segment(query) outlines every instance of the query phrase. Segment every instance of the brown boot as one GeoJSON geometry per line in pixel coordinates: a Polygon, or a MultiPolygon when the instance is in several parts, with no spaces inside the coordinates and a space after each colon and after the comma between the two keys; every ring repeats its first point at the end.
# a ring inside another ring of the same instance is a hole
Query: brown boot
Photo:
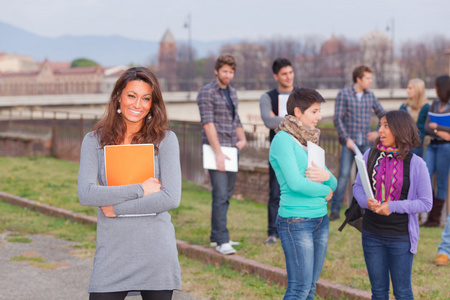
{"type": "Polygon", "coordinates": [[[447,255],[443,254],[439,254],[435,261],[434,262],[436,265],[440,266],[444,266],[448,265],[449,261],[449,257],[447,255]]]}
{"type": "Polygon", "coordinates": [[[433,198],[433,206],[431,211],[429,212],[427,221],[426,222],[422,224],[422,226],[427,227],[438,227],[440,224],[441,213],[445,202],[445,200],[436,198],[433,198]]]}

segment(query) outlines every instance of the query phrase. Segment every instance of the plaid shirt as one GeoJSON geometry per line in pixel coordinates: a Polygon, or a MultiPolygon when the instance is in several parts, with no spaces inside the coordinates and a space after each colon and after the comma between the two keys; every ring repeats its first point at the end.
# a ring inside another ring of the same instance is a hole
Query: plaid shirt
{"type": "Polygon", "coordinates": [[[370,126],[371,110],[373,109],[377,116],[380,118],[385,112],[378,99],[374,96],[373,92],[366,90],[363,94],[361,101],[358,100],[353,84],[352,86],[341,90],[338,94],[335,101],[335,105],[334,124],[337,129],[339,137],[341,143],[344,144],[349,137],[357,144],[361,133],[362,133],[362,144],[368,144],[367,135],[370,131],[370,126]]]}
{"type": "MultiPolygon", "coordinates": [[[[219,141],[221,146],[234,147],[237,142],[237,136],[236,127],[242,127],[238,114],[238,102],[236,90],[229,85],[228,86],[231,98],[234,105],[235,113],[235,117],[233,121],[233,115],[231,109],[228,104],[224,94],[215,78],[214,80],[200,89],[197,98],[201,119],[201,124],[204,125],[210,123],[214,123],[219,141]]],[[[202,144],[209,144],[204,128],[202,126],[202,144]]]]}

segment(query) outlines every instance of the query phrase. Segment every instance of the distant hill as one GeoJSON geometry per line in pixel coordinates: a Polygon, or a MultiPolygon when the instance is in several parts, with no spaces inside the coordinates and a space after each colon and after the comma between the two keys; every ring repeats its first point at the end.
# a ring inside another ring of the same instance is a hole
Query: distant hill
{"type": "MultiPolygon", "coordinates": [[[[71,61],[77,58],[84,57],[95,61],[104,66],[111,66],[124,64],[127,65],[131,63],[138,64],[144,64],[157,63],[157,56],[159,48],[159,41],[148,41],[131,39],[119,36],[65,36],[57,38],[48,38],[37,35],[2,22],[0,22],[0,52],[12,53],[31,56],[38,61],[43,61],[46,57],[51,61],[71,61]]],[[[193,40],[192,45],[196,49],[198,57],[203,57],[212,53],[218,55],[221,45],[229,43],[236,42],[237,40],[202,42],[193,40]]]]}

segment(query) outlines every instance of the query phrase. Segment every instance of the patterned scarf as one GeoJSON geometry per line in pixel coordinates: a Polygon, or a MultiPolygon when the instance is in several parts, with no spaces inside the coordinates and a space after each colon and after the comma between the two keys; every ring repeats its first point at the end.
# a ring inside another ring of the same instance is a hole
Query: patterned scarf
{"type": "Polygon", "coordinates": [[[395,201],[400,200],[400,198],[403,182],[403,160],[397,158],[398,152],[398,148],[390,147],[386,147],[379,143],[377,147],[380,151],[380,154],[375,163],[372,175],[373,181],[373,189],[376,191],[375,198],[382,203],[389,201],[395,201]]]}
{"type": "Polygon", "coordinates": [[[275,131],[276,133],[281,130],[286,131],[298,140],[302,145],[307,146],[307,141],[310,141],[318,145],[320,134],[320,130],[316,128],[312,128],[309,126],[305,125],[294,116],[290,115],[286,115],[281,122],[279,126],[275,131]]]}

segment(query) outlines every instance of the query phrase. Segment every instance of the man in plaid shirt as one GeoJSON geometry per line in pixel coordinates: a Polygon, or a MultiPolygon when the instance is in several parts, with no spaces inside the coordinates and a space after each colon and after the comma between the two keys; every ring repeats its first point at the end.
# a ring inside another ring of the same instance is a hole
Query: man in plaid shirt
{"type": "Polygon", "coordinates": [[[223,254],[232,254],[237,251],[231,246],[239,244],[230,240],[227,226],[227,211],[236,180],[237,172],[233,172],[225,171],[225,159],[230,159],[222,153],[221,146],[235,147],[241,150],[246,144],[246,139],[244,131],[238,115],[238,101],[235,89],[229,85],[234,76],[236,65],[234,57],[230,55],[221,55],[217,60],[215,64],[215,72],[216,78],[211,82],[203,87],[198,94],[197,100],[200,112],[202,127],[202,140],[203,144],[209,144],[215,153],[217,170],[209,170],[212,188],[212,201],[211,234],[210,236],[211,246],[216,246],[216,250],[223,254]]]}
{"type": "Polygon", "coordinates": [[[338,219],[346,187],[349,177],[355,153],[355,146],[363,153],[370,148],[372,143],[378,136],[378,131],[370,132],[370,123],[372,108],[379,119],[385,112],[379,101],[369,89],[372,82],[372,70],[368,67],[363,65],[355,68],[353,72],[353,85],[340,91],[337,96],[335,102],[334,124],[338,132],[340,142],[342,146],[339,175],[338,180],[338,185],[331,201],[331,208],[330,221],[338,219]]]}

